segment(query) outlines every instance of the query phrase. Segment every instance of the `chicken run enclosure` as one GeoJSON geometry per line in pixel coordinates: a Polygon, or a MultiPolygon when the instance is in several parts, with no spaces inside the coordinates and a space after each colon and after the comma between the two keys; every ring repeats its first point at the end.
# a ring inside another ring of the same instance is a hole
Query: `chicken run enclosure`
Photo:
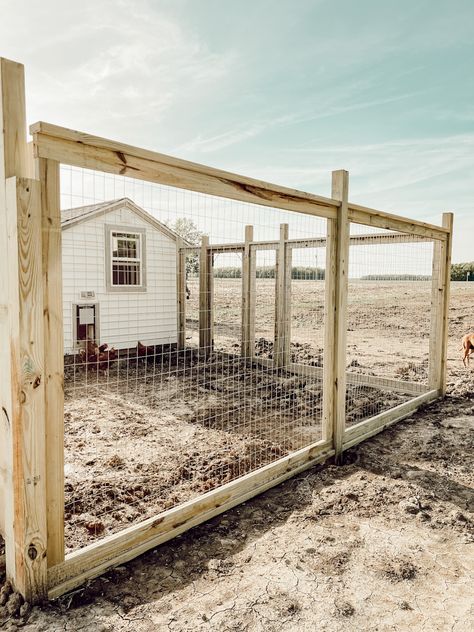
{"type": "Polygon", "coordinates": [[[333,171],[331,197],[312,195],[41,122],[29,127],[33,142],[27,143],[23,66],[1,59],[1,134],[1,375],[0,531],[6,572],[18,590],[31,601],[53,598],[275,485],[301,470],[334,457],[444,394],[452,214],[445,213],[440,227],[350,203],[347,171],[333,171]]]}

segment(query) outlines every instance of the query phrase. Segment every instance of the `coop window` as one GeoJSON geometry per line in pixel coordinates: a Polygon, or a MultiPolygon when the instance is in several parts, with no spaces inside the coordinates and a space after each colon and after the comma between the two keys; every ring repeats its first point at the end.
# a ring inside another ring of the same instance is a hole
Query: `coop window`
{"type": "Polygon", "coordinates": [[[109,229],[108,278],[108,290],[145,290],[145,236],[144,231],[136,231],[109,229]]]}

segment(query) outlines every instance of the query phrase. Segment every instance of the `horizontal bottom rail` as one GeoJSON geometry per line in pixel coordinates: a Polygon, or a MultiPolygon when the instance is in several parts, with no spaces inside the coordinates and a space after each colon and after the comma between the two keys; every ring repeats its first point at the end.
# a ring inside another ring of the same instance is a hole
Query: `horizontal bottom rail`
{"type": "MultiPolygon", "coordinates": [[[[67,555],[65,561],[48,569],[49,599],[54,599],[118,565],[122,564],[155,547],[261,493],[302,471],[327,460],[336,454],[330,441],[321,440],[199,497],[105,538],[84,548],[67,555]]],[[[420,406],[435,400],[440,396],[440,390],[432,390],[385,412],[381,413],[346,430],[343,451],[367,439],[411,414],[420,406]]]]}
{"type": "MultiPolygon", "coordinates": [[[[375,376],[359,373],[346,372],[346,378],[347,384],[354,385],[366,386],[413,395],[426,394],[428,386],[420,383],[375,376]]],[[[296,375],[301,375],[323,379],[323,368],[310,365],[306,365],[297,363],[290,363],[281,367],[282,371],[296,375]]],[[[269,368],[275,368],[273,359],[267,358],[263,358],[255,356],[252,361],[269,368]]]]}
{"type": "Polygon", "coordinates": [[[93,578],[97,577],[113,567],[126,562],[151,549],[175,537],[189,529],[218,515],[284,481],[290,477],[314,465],[325,461],[336,454],[329,442],[319,441],[242,477],[199,497],[105,538],[82,549],[67,555],[65,561],[48,569],[49,599],[54,599],[93,578]]]}
{"type": "Polygon", "coordinates": [[[391,425],[399,421],[413,413],[422,405],[431,402],[440,397],[440,391],[436,389],[423,394],[407,402],[401,404],[396,407],[361,422],[351,427],[345,431],[343,451],[369,438],[382,431],[391,425]]]}

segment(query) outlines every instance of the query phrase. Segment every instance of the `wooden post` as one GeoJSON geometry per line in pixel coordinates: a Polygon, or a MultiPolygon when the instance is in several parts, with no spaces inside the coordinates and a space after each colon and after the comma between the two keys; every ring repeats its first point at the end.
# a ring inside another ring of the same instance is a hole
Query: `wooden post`
{"type": "MultiPolygon", "coordinates": [[[[40,158],[35,161],[36,175],[40,182],[41,189],[43,288],[44,312],[44,361],[46,440],[46,460],[47,534],[47,556],[48,568],[64,561],[64,387],[64,353],[63,320],[62,277],[62,240],[60,198],[60,178],[59,163],[53,160],[40,158]]],[[[96,332],[91,337],[95,338],[96,332]]]]}
{"type": "Polygon", "coordinates": [[[288,224],[280,224],[280,239],[277,252],[276,266],[275,293],[275,324],[274,347],[274,366],[278,368],[288,365],[290,360],[291,316],[291,302],[290,298],[291,284],[291,251],[287,244],[289,237],[289,229],[288,224]]]}
{"type": "Polygon", "coordinates": [[[325,343],[323,377],[323,438],[329,439],[332,435],[336,457],[342,453],[345,430],[346,363],[347,316],[348,269],[350,226],[348,218],[348,193],[349,175],[347,171],[340,170],[332,172],[332,198],[341,201],[336,220],[328,220],[327,239],[326,270],[325,343]]]}
{"type": "Polygon", "coordinates": [[[0,297],[0,354],[1,442],[2,458],[0,464],[4,491],[3,506],[4,510],[3,527],[6,549],[6,572],[16,588],[27,599],[34,602],[42,600],[47,594],[47,567],[45,413],[43,295],[41,224],[41,193],[39,183],[24,177],[28,172],[23,65],[0,59],[0,191],[0,247],[2,254],[0,297]]]}
{"type": "Polygon", "coordinates": [[[199,305],[199,347],[206,357],[212,351],[213,345],[213,256],[209,249],[209,236],[202,236],[200,256],[200,269],[199,276],[200,280],[199,305]]]}
{"type": "Polygon", "coordinates": [[[176,244],[177,252],[177,345],[178,351],[185,349],[186,323],[186,253],[182,250],[183,242],[179,237],[176,244]]]}
{"type": "Polygon", "coordinates": [[[251,337],[251,311],[252,299],[251,292],[252,286],[251,277],[252,271],[251,260],[252,254],[250,244],[253,240],[254,236],[253,226],[249,225],[245,227],[245,238],[242,267],[242,328],[241,355],[248,358],[252,356],[255,342],[251,337]]]}
{"type": "Polygon", "coordinates": [[[431,312],[431,325],[429,351],[429,389],[438,389],[443,397],[446,393],[447,353],[449,314],[449,306],[451,263],[453,213],[444,213],[442,219],[442,225],[450,231],[446,241],[435,241],[433,255],[432,291],[431,312]]]}
{"type": "Polygon", "coordinates": [[[335,346],[336,317],[337,255],[337,219],[327,219],[326,253],[325,284],[324,329],[323,374],[323,404],[322,427],[322,439],[326,441],[333,441],[334,427],[335,363],[336,344],[335,346]]]}

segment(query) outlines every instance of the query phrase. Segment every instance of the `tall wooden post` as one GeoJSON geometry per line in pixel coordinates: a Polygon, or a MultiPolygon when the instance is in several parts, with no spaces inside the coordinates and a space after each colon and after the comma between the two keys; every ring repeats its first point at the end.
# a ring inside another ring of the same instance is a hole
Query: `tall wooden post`
{"type": "Polygon", "coordinates": [[[46,463],[47,531],[47,554],[48,568],[64,561],[64,409],[64,348],[63,325],[62,272],[62,240],[60,198],[60,167],[58,162],[48,159],[39,158],[35,160],[36,177],[40,181],[41,193],[43,297],[44,303],[44,371],[45,393],[46,463]]]}
{"type": "Polygon", "coordinates": [[[42,600],[47,593],[46,457],[44,339],[41,192],[39,182],[27,178],[30,163],[27,158],[24,77],[23,65],[0,58],[0,117],[2,125],[0,129],[0,249],[2,253],[2,265],[0,269],[0,386],[1,412],[0,427],[1,453],[0,462],[2,485],[4,490],[2,527],[6,546],[6,574],[26,599],[35,602],[42,600]]]}
{"type": "Polygon", "coordinates": [[[332,173],[332,198],[341,201],[336,220],[328,219],[327,238],[326,271],[325,343],[323,373],[323,439],[329,440],[332,438],[336,452],[336,457],[341,454],[344,440],[345,426],[346,366],[347,314],[348,270],[350,227],[348,216],[348,195],[349,175],[347,171],[339,170],[332,173]]]}
{"type": "Polygon", "coordinates": [[[203,236],[201,244],[200,259],[199,285],[200,289],[199,296],[200,296],[199,305],[199,347],[206,357],[212,351],[213,345],[213,256],[209,249],[209,236],[203,236]]]}
{"type": "Polygon", "coordinates": [[[253,240],[254,236],[253,226],[249,225],[245,227],[245,238],[242,267],[242,326],[241,355],[248,358],[253,356],[255,341],[252,337],[252,304],[254,305],[255,298],[252,294],[252,275],[254,272],[254,267],[251,260],[254,255],[254,251],[252,251],[250,244],[253,240]]]}
{"type": "Polygon", "coordinates": [[[274,348],[274,365],[276,368],[285,366],[289,364],[290,360],[291,318],[291,302],[290,298],[291,286],[291,251],[287,243],[289,236],[289,229],[288,224],[280,224],[280,239],[278,247],[276,264],[275,307],[275,325],[274,348]]]}
{"type": "Polygon", "coordinates": [[[431,323],[429,353],[429,389],[438,389],[443,397],[446,393],[446,375],[449,311],[450,282],[453,217],[453,213],[444,213],[442,219],[442,226],[448,228],[449,232],[445,241],[435,241],[433,255],[431,315],[431,323]]]}
{"type": "Polygon", "coordinates": [[[183,243],[181,238],[177,238],[176,248],[177,264],[177,345],[178,351],[185,349],[186,321],[186,256],[185,251],[182,250],[183,243]]]}

